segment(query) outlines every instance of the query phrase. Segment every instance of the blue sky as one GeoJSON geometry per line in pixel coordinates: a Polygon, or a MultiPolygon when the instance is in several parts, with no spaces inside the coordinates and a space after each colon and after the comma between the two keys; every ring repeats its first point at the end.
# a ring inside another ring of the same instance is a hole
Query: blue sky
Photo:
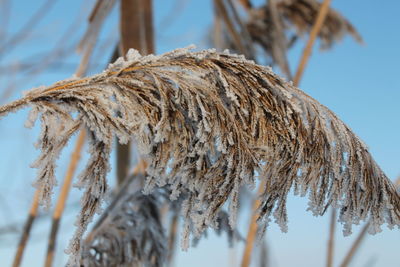
{"type": "MultiPolygon", "coordinates": [[[[335,112],[366,143],[377,162],[392,180],[400,173],[400,144],[398,119],[400,115],[400,54],[399,50],[400,32],[399,1],[332,0],[332,5],[353,23],[363,37],[366,45],[360,46],[348,36],[331,50],[322,52],[315,48],[300,85],[301,89],[335,112]]],[[[7,222],[19,222],[23,220],[33,192],[30,185],[36,172],[28,167],[37,154],[32,144],[37,136],[37,128],[30,130],[23,128],[27,112],[20,112],[0,121],[1,138],[0,143],[0,200],[1,204],[0,225],[7,222]]],[[[289,233],[281,233],[274,223],[267,233],[268,246],[273,267],[300,266],[322,266],[325,261],[325,252],[328,233],[328,216],[316,218],[306,211],[307,199],[291,197],[289,201],[289,233]]],[[[194,43],[200,48],[205,48],[209,45],[205,40],[212,25],[212,6],[210,0],[154,0],[157,54],[194,43]]],[[[14,64],[39,53],[48,51],[57,45],[56,41],[74,21],[79,21],[62,44],[70,47],[85,31],[85,17],[94,1],[57,1],[53,9],[39,24],[36,31],[22,44],[0,59],[0,65],[14,64]]],[[[225,237],[217,238],[211,235],[208,240],[203,240],[198,247],[179,254],[176,260],[177,266],[229,266],[240,261],[242,245],[228,250],[225,237]]],[[[374,236],[369,236],[356,257],[353,266],[368,266],[372,262],[377,266],[398,266],[398,245],[400,241],[399,230],[389,230],[384,227],[384,231],[374,236]]],[[[31,78],[22,75],[15,78],[24,78],[10,98],[18,98],[23,90],[43,84],[47,84],[71,76],[80,56],[75,54],[64,59],[70,66],[62,71],[47,72],[31,78]]],[[[98,49],[93,60],[96,64],[89,72],[94,73],[101,70],[108,58],[118,32],[117,8],[107,21],[101,39],[105,49],[98,49]]],[[[23,266],[42,266],[49,224],[44,220],[41,225],[35,228],[32,245],[27,252],[23,266]]],[[[17,0],[12,2],[7,33],[11,34],[17,32],[33,11],[37,9],[43,1],[27,1],[17,0]]],[[[15,236],[0,239],[0,257],[8,265],[16,248],[15,236]]],[[[341,260],[356,235],[344,238],[339,225],[337,233],[336,260],[341,260]]],[[[56,266],[60,266],[65,258],[62,251],[70,235],[70,230],[62,230],[58,245],[56,266]]],[[[296,69],[305,42],[301,42],[288,54],[292,70],[296,69]]],[[[74,207],[63,220],[62,229],[70,229],[74,220],[74,207]]],[[[60,159],[59,175],[63,175],[71,148],[65,151],[60,159]]],[[[12,77],[0,75],[0,90],[9,86],[12,77]]],[[[246,230],[247,216],[243,214],[239,224],[244,235],[246,230]]],[[[80,192],[73,190],[71,204],[76,203],[80,192]]],[[[4,19],[4,14],[0,14],[0,20],[4,19]]]]}

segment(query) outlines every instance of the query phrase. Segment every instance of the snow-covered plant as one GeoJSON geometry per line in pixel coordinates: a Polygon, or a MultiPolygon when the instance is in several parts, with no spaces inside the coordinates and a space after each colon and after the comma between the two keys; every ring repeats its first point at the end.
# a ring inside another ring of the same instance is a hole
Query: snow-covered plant
{"type": "Polygon", "coordinates": [[[182,214],[186,222],[183,237],[188,239],[189,227],[199,236],[206,226],[214,225],[222,206],[229,201],[229,224],[234,228],[239,190],[244,185],[253,186],[258,179],[263,180],[265,185],[258,211],[260,225],[265,227],[272,215],[283,231],[287,230],[286,200],[291,187],[296,194],[309,197],[309,209],[316,215],[322,215],[330,204],[340,210],[339,220],[343,223],[346,235],[351,232],[351,225],[367,220],[371,221],[369,231],[375,234],[385,222],[390,227],[400,224],[400,199],[393,185],[372,158],[366,146],[335,114],[315,100],[273,73],[270,68],[258,65],[239,56],[210,50],[192,52],[188,49],[179,49],[160,56],[140,56],[134,49],[128,53],[127,60],[120,58],[102,73],[83,79],[74,78],[29,91],[22,99],[0,107],[0,116],[29,105],[32,109],[31,122],[40,114],[42,129],[38,144],[42,152],[35,165],[38,169],[36,187],[40,189],[42,202],[47,203],[55,182],[54,171],[56,158],[71,135],[82,127],[86,127],[90,137],[90,158],[76,185],[85,189],[82,200],[82,208],[77,221],[78,228],[70,244],[69,252],[76,256],[80,253],[82,236],[93,216],[98,211],[107,188],[106,178],[113,138],[117,136],[122,144],[134,137],[149,164],[145,191],[150,193],[155,186],[167,186],[171,191],[170,199],[176,199],[183,192],[182,214]]]}
{"type": "Polygon", "coordinates": [[[117,196],[115,205],[111,205],[111,210],[109,210],[105,219],[91,232],[83,245],[81,263],[84,266],[144,266],[153,267],[162,266],[166,259],[167,251],[167,240],[164,234],[164,230],[161,224],[159,210],[159,204],[155,196],[151,195],[145,195],[136,189],[138,188],[131,182],[127,191],[122,187],[123,192],[117,196]]]}

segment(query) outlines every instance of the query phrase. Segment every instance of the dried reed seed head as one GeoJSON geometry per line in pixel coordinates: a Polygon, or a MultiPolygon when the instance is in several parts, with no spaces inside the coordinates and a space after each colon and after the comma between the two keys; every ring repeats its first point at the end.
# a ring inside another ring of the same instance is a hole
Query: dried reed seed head
{"type": "MultiPolygon", "coordinates": [[[[295,28],[299,36],[310,31],[312,26],[315,22],[322,3],[315,0],[284,0],[279,2],[278,7],[284,19],[295,28]]],[[[330,48],[335,42],[339,41],[347,34],[353,37],[357,42],[362,43],[362,38],[352,24],[338,12],[331,8],[330,8],[320,31],[319,36],[321,40],[321,48],[326,49],[330,48]]]]}
{"type": "MultiPolygon", "coordinates": [[[[288,36],[290,40],[294,40],[303,35],[311,31],[312,26],[315,22],[321,3],[314,0],[282,0],[276,1],[276,9],[271,9],[272,3],[266,5],[259,8],[252,8],[249,12],[250,16],[247,25],[249,31],[254,41],[258,43],[275,59],[272,49],[273,45],[277,42],[275,31],[277,31],[276,27],[276,23],[273,19],[271,12],[277,12],[277,16],[286,31],[292,29],[296,32],[293,36],[288,36]]],[[[360,43],[362,43],[362,38],[352,24],[334,9],[330,8],[318,36],[321,41],[321,48],[328,49],[336,42],[341,40],[347,33],[360,43]]],[[[288,47],[293,44],[293,41],[289,41],[287,45],[288,47]]],[[[274,62],[278,64],[279,62],[274,62]]]]}
{"type": "Polygon", "coordinates": [[[275,75],[270,69],[246,60],[241,56],[207,50],[198,52],[191,52],[187,49],[179,49],[160,56],[140,56],[137,51],[130,50],[125,61],[122,57],[102,73],[88,78],[62,81],[52,86],[32,90],[23,98],[0,108],[0,116],[29,104],[41,114],[43,130],[39,140],[39,146],[42,150],[37,185],[43,189],[42,196],[47,199],[54,183],[53,165],[60,150],[82,123],[90,132],[90,159],[79,179],[78,185],[86,189],[82,199],[82,210],[78,218],[78,229],[71,243],[69,251],[78,256],[80,249],[80,240],[92,217],[99,208],[106,189],[106,174],[109,169],[109,156],[114,135],[123,143],[135,136],[141,151],[149,163],[146,191],[150,192],[155,186],[169,186],[173,200],[183,192],[187,195],[182,206],[182,213],[186,221],[183,235],[187,240],[190,228],[195,229],[196,235],[200,235],[205,226],[213,225],[222,206],[229,200],[230,225],[234,228],[239,190],[243,185],[253,185],[258,178],[265,182],[264,192],[260,197],[259,222],[265,226],[272,215],[285,232],[287,227],[286,198],[292,186],[296,194],[309,196],[309,209],[316,215],[322,215],[330,204],[340,211],[339,219],[344,225],[346,235],[351,232],[351,225],[367,219],[371,221],[370,233],[379,232],[381,224],[386,223],[391,227],[400,224],[399,196],[394,187],[372,158],[366,147],[350,129],[323,105],[275,75]],[[75,111],[79,117],[71,116],[75,111]]]}

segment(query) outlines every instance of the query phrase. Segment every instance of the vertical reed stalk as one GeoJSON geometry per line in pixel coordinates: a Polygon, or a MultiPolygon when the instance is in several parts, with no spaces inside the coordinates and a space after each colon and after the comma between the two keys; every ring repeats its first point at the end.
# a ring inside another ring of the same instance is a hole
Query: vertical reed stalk
{"type": "Polygon", "coordinates": [[[167,266],[173,266],[173,262],[175,251],[176,243],[176,239],[178,232],[178,221],[179,217],[177,213],[175,213],[172,218],[170,225],[169,232],[168,249],[167,266]]]}
{"type": "Polygon", "coordinates": [[[364,225],[364,226],[349,250],[344,259],[340,265],[340,267],[347,267],[351,261],[359,247],[363,240],[366,234],[370,223],[369,222],[364,225]]]}
{"type": "MultiPolygon", "coordinates": [[[[142,54],[147,54],[154,53],[153,15],[152,4],[152,0],[121,0],[120,11],[120,37],[121,35],[120,50],[121,54],[125,55],[130,48],[137,49],[142,54]]],[[[117,181],[120,186],[128,174],[130,162],[130,143],[125,145],[117,144],[117,181]]]]}
{"type": "Polygon", "coordinates": [[[242,258],[241,267],[247,267],[250,265],[252,253],[255,241],[257,231],[258,227],[257,220],[258,216],[257,212],[256,212],[261,203],[259,199],[259,195],[261,195],[264,191],[265,186],[265,182],[262,182],[259,187],[258,190],[257,194],[256,199],[253,203],[251,222],[250,223],[246,239],[246,242],[243,256],[242,258]]]}
{"type": "Polygon", "coordinates": [[[23,229],[23,232],[20,238],[19,244],[14,259],[12,267],[16,267],[20,266],[22,259],[30,233],[33,224],[37,216],[38,211],[39,201],[40,190],[37,189],[34,194],[34,195],[31,207],[23,229]]]}
{"type": "Polygon", "coordinates": [[[335,231],[336,225],[336,209],[332,207],[332,211],[330,223],[329,237],[327,249],[327,261],[326,266],[328,267],[332,267],[333,265],[334,246],[335,231]]]}
{"type": "Polygon", "coordinates": [[[305,48],[304,48],[302,56],[296,73],[294,79],[293,83],[297,86],[298,86],[306,66],[309,58],[311,54],[314,43],[320,31],[326,17],[328,13],[331,0],[324,0],[324,1],[321,6],[319,11],[315,22],[311,30],[309,38],[305,48]]]}

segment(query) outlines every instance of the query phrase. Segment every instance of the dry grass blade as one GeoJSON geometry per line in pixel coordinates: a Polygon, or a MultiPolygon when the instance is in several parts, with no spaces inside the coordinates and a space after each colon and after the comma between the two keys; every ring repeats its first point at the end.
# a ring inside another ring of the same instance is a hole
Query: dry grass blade
{"type": "Polygon", "coordinates": [[[39,197],[40,193],[39,190],[36,190],[33,198],[32,203],[27,220],[26,220],[23,231],[19,242],[18,247],[13,263],[12,267],[17,267],[21,264],[23,256],[30,233],[32,226],[36,218],[38,210],[39,202],[39,197]]]}
{"type": "Polygon", "coordinates": [[[301,196],[309,195],[309,209],[315,215],[323,215],[329,205],[339,209],[339,219],[344,225],[344,234],[351,234],[351,225],[370,220],[369,232],[376,233],[385,222],[391,227],[400,224],[400,198],[393,185],[372,158],[365,145],[335,114],[315,100],[272,73],[270,69],[246,60],[241,56],[211,50],[191,52],[187,49],[179,49],[160,56],[141,56],[132,49],[126,59],[121,58],[102,73],[83,79],[71,79],[30,91],[21,99],[0,108],[0,117],[30,104],[33,111],[30,122],[40,113],[43,128],[38,145],[42,152],[35,166],[39,169],[36,185],[42,192],[42,202],[48,202],[55,181],[54,174],[55,160],[68,139],[83,124],[88,128],[90,140],[90,159],[77,184],[86,189],[82,201],[82,209],[77,222],[79,226],[68,251],[75,255],[79,254],[81,237],[94,214],[99,208],[107,188],[106,178],[113,137],[117,136],[120,142],[127,142],[133,135],[149,163],[146,187],[147,193],[157,186],[169,186],[172,200],[184,193],[185,199],[182,205],[182,212],[185,219],[184,246],[188,245],[189,229],[199,236],[204,229],[216,222],[221,207],[228,201],[231,228],[235,225],[239,189],[260,179],[265,182],[258,212],[258,220],[263,231],[273,215],[283,231],[287,231],[286,199],[291,188],[301,196]]]}

